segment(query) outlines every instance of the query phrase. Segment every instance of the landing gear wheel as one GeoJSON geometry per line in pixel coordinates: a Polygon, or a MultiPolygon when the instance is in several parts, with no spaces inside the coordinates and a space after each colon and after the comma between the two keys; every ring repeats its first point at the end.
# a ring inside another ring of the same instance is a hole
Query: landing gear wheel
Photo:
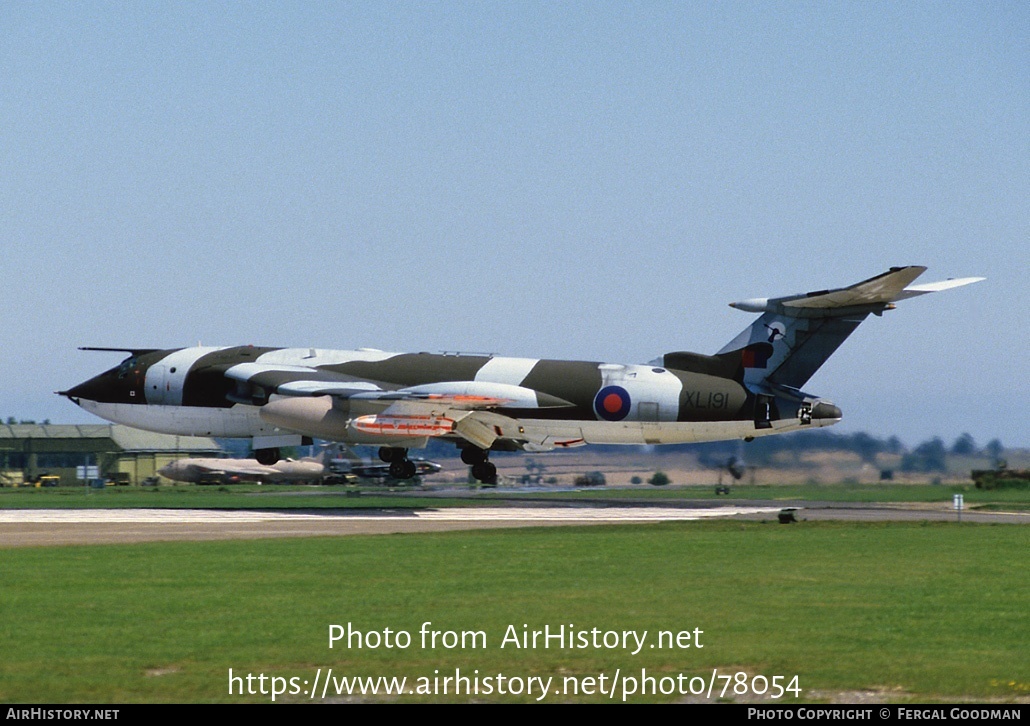
{"type": "Polygon", "coordinates": [[[466,464],[472,466],[486,462],[488,453],[484,450],[477,447],[470,446],[461,449],[461,460],[466,464]]]}
{"type": "Polygon", "coordinates": [[[390,474],[393,478],[400,480],[406,480],[415,476],[416,472],[416,465],[411,461],[405,458],[392,461],[389,468],[390,474]]]}
{"type": "Polygon", "coordinates": [[[384,447],[379,448],[378,455],[381,460],[388,463],[406,459],[407,454],[407,450],[403,448],[391,447],[384,447]]]}
{"type": "Polygon", "coordinates": [[[472,466],[472,473],[473,477],[484,484],[496,484],[496,466],[488,461],[483,461],[472,466]]]}
{"type": "Polygon", "coordinates": [[[267,448],[263,449],[259,449],[255,451],[255,457],[259,464],[270,466],[276,463],[280,460],[280,450],[277,448],[267,448]]]}

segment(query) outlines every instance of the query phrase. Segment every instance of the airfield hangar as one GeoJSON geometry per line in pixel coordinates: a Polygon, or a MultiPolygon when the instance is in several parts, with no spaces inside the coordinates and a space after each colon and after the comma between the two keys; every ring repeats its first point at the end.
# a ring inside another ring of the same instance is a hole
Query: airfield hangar
{"type": "Polygon", "coordinates": [[[36,481],[42,476],[58,476],[62,485],[84,485],[84,475],[126,484],[138,485],[146,478],[156,476],[159,468],[182,456],[217,456],[223,452],[213,439],[152,433],[114,424],[78,425],[30,424],[0,424],[0,486],[22,486],[36,481]]]}

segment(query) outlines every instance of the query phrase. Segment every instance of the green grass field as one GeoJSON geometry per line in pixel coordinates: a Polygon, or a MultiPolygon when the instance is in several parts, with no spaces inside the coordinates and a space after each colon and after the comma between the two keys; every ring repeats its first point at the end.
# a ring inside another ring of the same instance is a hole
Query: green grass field
{"type": "Polygon", "coordinates": [[[385,491],[383,487],[365,488],[359,492],[354,488],[283,485],[251,485],[213,486],[179,485],[148,488],[132,487],[110,487],[99,490],[80,488],[0,488],[0,508],[184,508],[239,509],[412,508],[482,505],[491,501],[528,498],[583,502],[600,499],[676,500],[715,499],[726,501],[745,500],[872,502],[933,502],[950,503],[953,494],[963,493],[966,506],[1024,510],[1030,507],[1030,491],[1015,489],[980,490],[971,485],[839,484],[769,486],[733,486],[729,495],[716,495],[712,486],[669,487],[593,488],[571,491],[547,492],[500,488],[464,493],[459,488],[448,498],[423,496],[416,490],[385,491]]]}
{"type": "Polygon", "coordinates": [[[0,509],[31,508],[68,508],[72,509],[145,508],[250,509],[274,509],[397,508],[424,508],[430,506],[463,506],[463,500],[442,503],[436,499],[415,497],[387,492],[367,490],[354,497],[356,490],[339,487],[318,487],[282,485],[255,485],[245,484],[219,487],[190,485],[163,486],[150,488],[130,487],[109,487],[98,490],[82,488],[18,488],[0,489],[0,509]]]}
{"type": "MultiPolygon", "coordinates": [[[[229,696],[228,671],[312,680],[318,667],[338,675],[430,677],[454,672],[555,677],[626,674],[709,676],[712,672],[797,677],[805,700],[829,700],[847,691],[872,690],[898,701],[1012,700],[1030,695],[1028,549],[1030,529],[1013,525],[803,523],[795,526],[727,521],[280,540],[7,549],[2,554],[0,700],[7,702],[266,702],[271,696],[229,696]],[[623,650],[500,649],[506,626],[553,627],[571,623],[585,630],[703,630],[703,648],[623,650]],[[328,649],[328,625],[350,623],[363,630],[407,630],[414,636],[410,648],[328,649]],[[422,649],[417,632],[425,620],[440,630],[482,630],[488,635],[485,649],[422,649]]],[[[528,696],[424,696],[421,700],[534,700],[528,696]]],[[[634,696],[630,701],[672,700],[680,696],[634,696]]],[[[549,693],[547,700],[576,700],[549,693]]]]}

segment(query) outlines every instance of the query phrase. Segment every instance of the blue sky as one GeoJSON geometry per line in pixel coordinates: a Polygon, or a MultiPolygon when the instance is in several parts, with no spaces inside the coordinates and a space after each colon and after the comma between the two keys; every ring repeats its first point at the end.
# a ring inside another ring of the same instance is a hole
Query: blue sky
{"type": "Polygon", "coordinates": [[[845,285],[907,263],[931,268],[921,281],[982,274],[986,283],[900,303],[898,310],[866,322],[805,388],[837,401],[846,415],[838,430],[900,436],[907,443],[970,432],[981,443],[998,436],[1006,445],[1030,446],[1030,294],[1030,7],[1023,3],[7,3],[0,6],[0,216],[7,322],[0,354],[0,415],[68,422],[92,419],[53,393],[118,362],[116,354],[77,352],[79,345],[173,347],[198,343],[482,351],[529,356],[641,363],[672,349],[714,353],[753,318],[726,306],[733,300],[845,285]]]}

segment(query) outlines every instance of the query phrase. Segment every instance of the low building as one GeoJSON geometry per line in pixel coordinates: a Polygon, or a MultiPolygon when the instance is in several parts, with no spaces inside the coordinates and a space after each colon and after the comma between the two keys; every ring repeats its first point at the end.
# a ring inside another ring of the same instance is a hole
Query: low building
{"type": "Polygon", "coordinates": [[[157,434],[114,424],[68,425],[40,424],[0,424],[0,485],[7,486],[33,482],[43,475],[60,477],[60,485],[85,484],[83,475],[137,485],[148,477],[156,476],[161,467],[182,456],[216,456],[223,453],[217,443],[209,438],[157,434]]]}

